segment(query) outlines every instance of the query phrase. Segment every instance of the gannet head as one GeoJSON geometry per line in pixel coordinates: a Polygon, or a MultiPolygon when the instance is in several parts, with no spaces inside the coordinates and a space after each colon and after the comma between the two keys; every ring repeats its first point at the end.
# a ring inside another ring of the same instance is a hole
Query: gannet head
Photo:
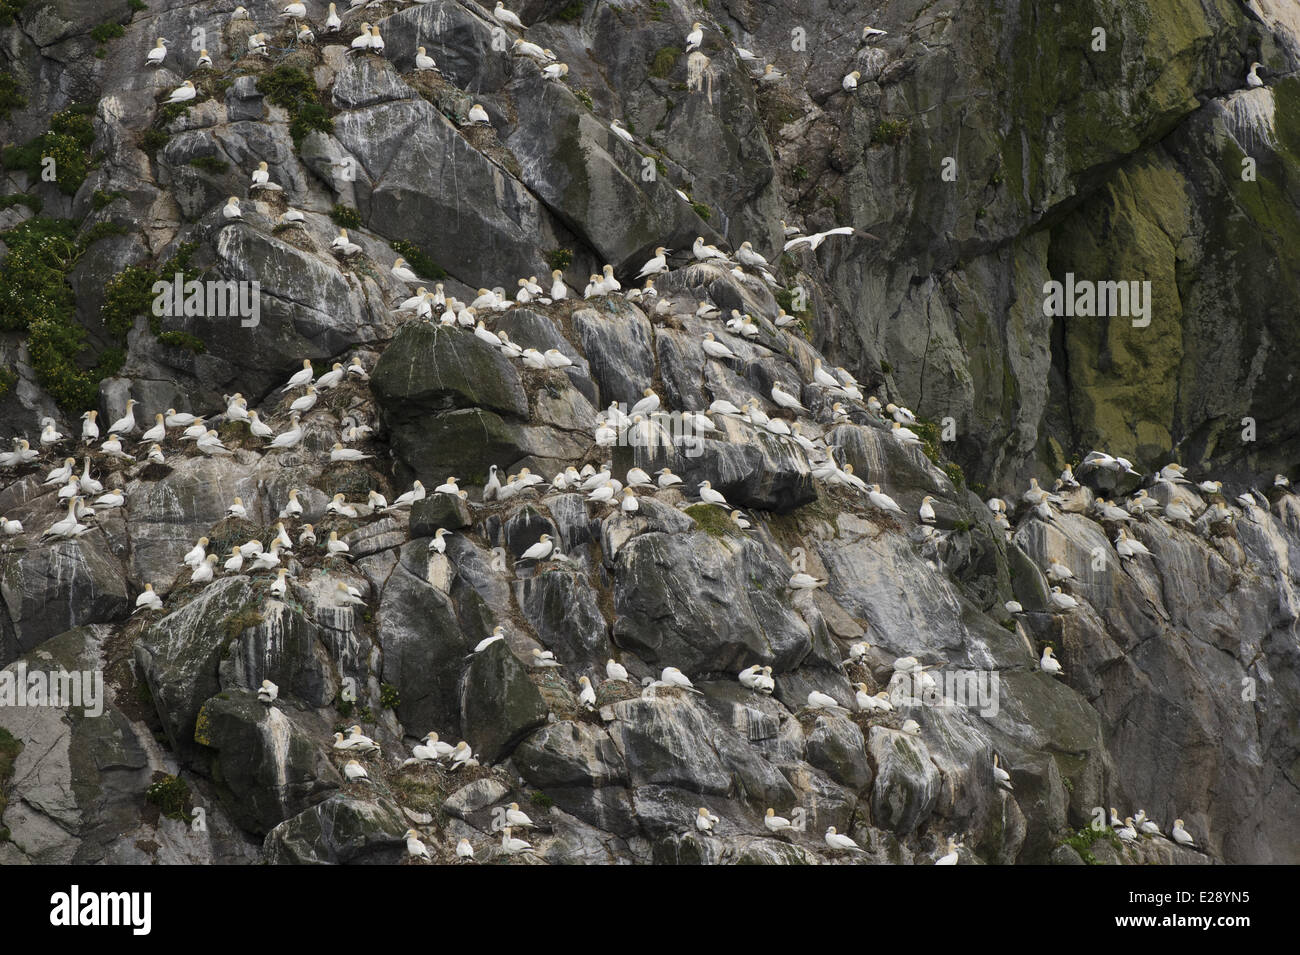
{"type": "Polygon", "coordinates": [[[1184,824],[1183,820],[1181,818],[1174,820],[1174,826],[1177,828],[1183,828],[1184,824]]]}

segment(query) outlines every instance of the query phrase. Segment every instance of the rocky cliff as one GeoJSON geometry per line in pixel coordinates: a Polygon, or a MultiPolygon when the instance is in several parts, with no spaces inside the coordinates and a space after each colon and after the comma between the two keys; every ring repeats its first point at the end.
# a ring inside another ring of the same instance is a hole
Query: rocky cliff
{"type": "Polygon", "coordinates": [[[281,5],[137,0],[0,0],[4,197],[0,202],[0,437],[29,442],[0,456],[0,513],[23,528],[0,536],[0,671],[102,672],[104,708],[0,705],[0,862],[398,862],[411,827],[437,862],[467,839],[481,861],[511,857],[500,830],[511,802],[531,817],[523,862],[931,862],[956,839],[959,862],[1298,862],[1300,502],[1271,475],[1295,471],[1296,238],[1300,233],[1300,17],[1282,0],[883,5],[518,0],[519,28],[474,2],[382,3],[286,18],[281,5]],[[1150,282],[1150,321],[1044,314],[1045,284],[1066,279],[1150,282]],[[258,284],[256,314],[157,314],[153,285],[181,279],[258,284]],[[360,366],[301,413],[301,442],[274,450],[231,410],[233,392],[280,435],[305,388],[283,386],[303,362],[360,366]],[[465,303],[539,275],[544,293],[476,309],[489,335],[400,306],[415,286],[390,266],[400,255],[424,287],[465,303]],[[123,501],[99,505],[67,539],[41,539],[68,508],[47,476],[69,457],[123,501]],[[169,426],[152,463],[139,436],[167,408],[204,416],[229,453],[202,451],[169,426]],[[607,263],[627,290],[660,245],[675,250],[651,295],[581,294],[607,263]],[[1192,833],[1196,848],[1090,825],[1113,806],[1192,833]],[[281,522],[294,544],[275,569],[224,571],[233,547],[271,548],[281,522]],[[587,500],[604,465],[618,482],[668,467],[682,484],[587,500]],[[763,253],[775,280],[691,255],[696,242],[763,253]],[[1073,463],[1080,479],[1037,508],[1021,492],[1073,463]],[[903,442],[870,396],[916,409],[918,442],[903,442]],[[100,444],[131,398],[139,422],[120,459],[100,444]],[[631,407],[650,389],[667,416],[622,422],[606,409],[631,407]],[[201,537],[218,562],[207,583],[182,561],[201,537]],[[852,232],[786,251],[783,224],[808,235],[844,225],[852,232]],[[365,21],[382,31],[384,52],[349,52],[365,21]],[[1080,466],[1094,447],[1130,459],[1133,469],[1080,466]],[[429,731],[472,750],[473,761],[427,750],[429,731]],[[374,506],[370,491],[393,503],[419,480],[429,493],[407,507],[374,506]],[[79,417],[93,408],[104,435],[84,448],[79,417]],[[771,668],[770,693],[736,680],[753,666],[771,668]],[[660,421],[679,439],[656,445],[632,439],[660,421]],[[1099,500],[1157,501],[1120,519],[1099,500]],[[346,751],[355,724],[380,752],[346,751]],[[1195,481],[1154,480],[1175,459],[1195,481]],[[860,848],[833,849],[823,835],[832,825],[860,848]],[[169,41],[160,67],[144,65],[159,36],[169,41]],[[545,536],[556,545],[542,560],[523,556],[545,536]],[[162,607],[136,611],[147,583],[162,607]],[[453,474],[467,495],[434,493],[453,474]],[[1120,528],[1147,551],[1122,554],[1120,528]],[[862,480],[901,505],[891,513],[862,480]],[[1049,646],[1064,672],[1041,669],[1049,646]],[[346,777],[355,756],[370,781],[346,777]],[[802,405],[782,409],[774,384],[802,405]]]}

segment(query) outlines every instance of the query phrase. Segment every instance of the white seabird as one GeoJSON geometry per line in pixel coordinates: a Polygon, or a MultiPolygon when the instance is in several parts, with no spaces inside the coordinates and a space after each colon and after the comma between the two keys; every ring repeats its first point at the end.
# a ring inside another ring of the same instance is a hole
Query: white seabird
{"type": "Polygon", "coordinates": [[[845,835],[838,833],[836,827],[830,826],[826,831],[824,839],[829,848],[834,850],[857,849],[860,848],[853,839],[845,835]]]}

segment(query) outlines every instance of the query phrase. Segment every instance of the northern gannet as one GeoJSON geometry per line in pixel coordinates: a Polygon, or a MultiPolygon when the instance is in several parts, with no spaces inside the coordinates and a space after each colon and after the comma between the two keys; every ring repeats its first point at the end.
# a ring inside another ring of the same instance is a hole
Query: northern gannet
{"type": "Polygon", "coordinates": [[[881,492],[880,484],[872,484],[868,486],[868,498],[871,504],[880,510],[897,514],[902,516],[904,513],[900,506],[890,497],[881,492]]]}
{"type": "Polygon", "coordinates": [[[534,851],[533,847],[525,840],[514,838],[511,834],[511,826],[503,827],[501,848],[509,855],[516,855],[521,853],[534,851]]]}
{"type": "Polygon", "coordinates": [[[957,845],[952,837],[948,837],[946,844],[946,854],[936,861],[934,865],[953,866],[958,864],[959,855],[957,845]]]}
{"type": "Polygon", "coordinates": [[[389,273],[401,281],[411,284],[418,283],[419,278],[406,264],[404,258],[398,257],[391,268],[389,273]]]}
{"type": "Polygon", "coordinates": [[[1049,561],[1049,566],[1047,569],[1047,577],[1054,582],[1057,582],[1070,579],[1074,579],[1075,575],[1072,571],[1057,559],[1053,557],[1049,561]]]}
{"type": "Polygon", "coordinates": [[[1063,592],[1060,586],[1054,586],[1051,591],[1048,602],[1052,609],[1061,612],[1068,612],[1078,608],[1077,600],[1071,596],[1063,592]]]}
{"type": "Polygon", "coordinates": [[[1063,671],[1059,662],[1054,656],[1052,648],[1049,646],[1044,648],[1042,656],[1039,662],[1040,670],[1052,676],[1061,675],[1063,671]]]}
{"type": "Polygon", "coordinates": [[[160,37],[156,39],[156,44],[148,53],[146,59],[146,65],[156,67],[161,66],[166,55],[168,41],[160,37]]]}
{"type": "Polygon", "coordinates": [[[327,550],[330,556],[349,553],[350,549],[345,542],[338,540],[337,531],[331,531],[329,539],[326,545],[327,550]]]}
{"type": "Polygon", "coordinates": [[[279,689],[277,685],[268,679],[264,679],[261,683],[257,693],[259,701],[268,705],[276,701],[278,697],[279,689]]]}
{"type": "Polygon", "coordinates": [[[812,590],[827,586],[827,581],[824,579],[816,578],[804,572],[797,572],[790,577],[787,584],[788,589],[797,590],[812,590]]]}
{"type": "Polygon", "coordinates": [[[713,488],[708,480],[703,480],[699,485],[697,489],[698,496],[702,502],[715,505],[730,511],[731,507],[726,501],[724,495],[713,488]]]}
{"type": "Polygon", "coordinates": [[[456,854],[458,859],[474,859],[474,850],[472,845],[467,838],[461,838],[458,843],[456,849],[456,854]]]}
{"type": "Polygon", "coordinates": [[[490,119],[485,109],[479,104],[474,104],[469,111],[467,117],[469,123],[473,124],[490,125],[490,119]]]}
{"type": "Polygon", "coordinates": [[[306,387],[304,394],[297,398],[291,403],[290,408],[291,413],[304,414],[312,409],[318,401],[318,395],[314,384],[309,383],[306,387]]]}
{"type": "Polygon", "coordinates": [[[1262,65],[1260,62],[1253,62],[1250,67],[1245,80],[1247,87],[1252,89],[1264,86],[1263,80],[1259,77],[1257,72],[1262,65]]]}
{"type": "Polygon", "coordinates": [[[701,342],[701,347],[705,354],[712,358],[719,359],[732,359],[736,357],[735,355],[724,343],[718,342],[712,332],[707,332],[701,342]]]}
{"type": "Polygon", "coordinates": [[[582,688],[579,694],[578,699],[581,704],[589,710],[595,709],[596,695],[589,678],[584,675],[579,677],[579,683],[582,688]]]}
{"type": "Polygon", "coordinates": [[[769,63],[765,66],[763,74],[759,78],[759,82],[772,83],[783,81],[787,75],[776,69],[774,64],[769,63]]]}
{"type": "Polygon", "coordinates": [[[836,827],[830,826],[826,831],[824,839],[829,848],[834,850],[859,849],[859,847],[853,839],[845,835],[838,833],[836,827]]]}
{"type": "Polygon", "coordinates": [[[154,592],[152,583],[145,583],[145,589],[137,598],[134,612],[139,612],[143,610],[157,611],[162,609],[163,604],[159,595],[154,592]]]}
{"type": "Polygon", "coordinates": [[[718,260],[725,263],[730,263],[730,258],[713,245],[705,243],[702,236],[697,236],[692,246],[692,253],[696,260],[701,261],[718,260]]]}
{"type": "Polygon", "coordinates": [[[561,79],[569,73],[569,67],[563,63],[553,63],[542,69],[542,76],[546,79],[556,81],[561,79]]]}
{"type": "Polygon", "coordinates": [[[633,135],[622,126],[621,121],[616,119],[610,122],[610,129],[621,139],[629,143],[634,143],[635,139],[633,135]]]}
{"type": "Polygon", "coordinates": [[[829,695],[816,690],[811,690],[808,694],[806,702],[808,708],[813,709],[843,709],[840,705],[834,698],[829,695]]]}
{"type": "Polygon", "coordinates": [[[852,235],[854,231],[852,227],[839,227],[808,236],[798,236],[787,241],[783,247],[783,251],[789,252],[806,246],[810,251],[814,251],[829,237],[835,235],[852,235]]]}
{"type": "Polygon", "coordinates": [[[268,448],[275,450],[284,450],[294,448],[301,442],[303,434],[299,421],[299,416],[296,412],[291,415],[290,428],[275,437],[268,448]]]}
{"type": "Polygon", "coordinates": [[[200,49],[198,57],[194,69],[210,68],[214,65],[211,57],[206,49],[200,49]]]}
{"type": "Polygon", "coordinates": [[[1181,845],[1185,845],[1190,847],[1194,847],[1193,839],[1185,829],[1184,824],[1182,819],[1176,819],[1171,831],[1171,835],[1175,842],[1181,845]]]}
{"type": "Polygon", "coordinates": [[[330,452],[329,458],[331,462],[352,462],[374,458],[373,455],[365,454],[356,449],[350,448],[344,448],[341,441],[336,441],[330,452]]]}
{"type": "Polygon", "coordinates": [[[352,759],[347,761],[344,767],[344,774],[349,782],[355,782],[360,781],[369,782],[370,780],[367,772],[356,759],[352,759]]]}
{"type": "Polygon", "coordinates": [[[406,831],[404,835],[408,856],[426,861],[431,861],[427,848],[419,838],[416,830],[412,828],[406,831]]]}
{"type": "Polygon", "coordinates": [[[538,541],[524,551],[520,559],[540,561],[548,558],[553,552],[555,548],[554,542],[549,534],[542,534],[538,541]]]}
{"type": "Polygon", "coordinates": [[[996,783],[1013,792],[1013,785],[1009,773],[999,765],[999,757],[995,752],[994,757],[993,772],[996,783]]]}
{"type": "Polygon", "coordinates": [[[804,407],[796,396],[782,389],[779,382],[773,384],[770,393],[773,402],[779,406],[790,410],[807,412],[808,409],[804,407]]]}
{"type": "Polygon", "coordinates": [[[517,15],[505,7],[503,0],[499,0],[496,4],[492,15],[496,20],[504,25],[513,27],[520,30],[525,28],[517,15]]]}
{"type": "Polygon", "coordinates": [[[1124,821],[1124,825],[1116,829],[1116,835],[1122,840],[1128,842],[1133,842],[1137,840],[1138,834],[1131,817],[1125,817],[1124,821]]]}
{"type": "Polygon", "coordinates": [[[697,49],[701,46],[703,39],[703,26],[698,20],[692,23],[691,31],[685,36],[686,43],[685,52],[689,53],[697,49]]]}
{"type": "Polygon", "coordinates": [[[342,380],[344,376],[344,369],[341,363],[335,362],[332,366],[331,370],[323,374],[315,381],[314,386],[318,391],[323,391],[337,386],[342,380]]]}
{"type": "Polygon", "coordinates": [[[196,98],[197,92],[192,81],[186,80],[183,84],[172,91],[169,97],[165,102],[165,105],[171,105],[191,101],[196,98]]]}
{"type": "Polygon", "coordinates": [[[764,822],[765,827],[770,831],[777,832],[792,829],[792,825],[789,819],[777,816],[774,809],[770,807],[766,810],[764,822]]]}
{"type": "Polygon", "coordinates": [[[1149,549],[1142,542],[1128,536],[1126,530],[1121,526],[1115,544],[1118,555],[1123,559],[1131,559],[1141,555],[1151,556],[1149,549]]]}
{"type": "Polygon", "coordinates": [[[108,435],[123,434],[131,434],[136,428],[136,424],[133,410],[137,402],[133,399],[128,399],[126,403],[126,408],[124,416],[113,423],[108,430],[108,435]]]}
{"type": "Polygon", "coordinates": [[[215,572],[215,565],[218,558],[216,554],[210,554],[205,557],[203,561],[193,568],[190,583],[207,583],[213,580],[215,572]]]}
{"type": "Polygon", "coordinates": [[[606,678],[611,681],[622,682],[628,681],[628,673],[626,669],[616,661],[611,658],[606,662],[606,678]]]}
{"type": "Polygon", "coordinates": [[[720,818],[712,813],[705,807],[699,807],[695,822],[697,830],[707,833],[711,832],[714,826],[720,823],[720,818]]]}
{"type": "Polygon", "coordinates": [[[533,648],[531,652],[531,662],[533,666],[540,668],[560,668],[562,665],[555,657],[553,652],[539,648],[533,648]]]}
{"type": "Polygon", "coordinates": [[[845,76],[842,81],[842,89],[846,92],[852,92],[856,90],[861,76],[860,71],[854,70],[845,76]]]}
{"type": "Polygon", "coordinates": [[[415,66],[418,71],[437,71],[436,63],[433,58],[427,54],[425,47],[421,46],[417,48],[417,53],[415,59],[415,66]]]}
{"type": "Polygon", "coordinates": [[[677,668],[673,667],[664,667],[661,673],[660,682],[667,685],[686,689],[695,690],[693,684],[688,677],[677,668]]]}

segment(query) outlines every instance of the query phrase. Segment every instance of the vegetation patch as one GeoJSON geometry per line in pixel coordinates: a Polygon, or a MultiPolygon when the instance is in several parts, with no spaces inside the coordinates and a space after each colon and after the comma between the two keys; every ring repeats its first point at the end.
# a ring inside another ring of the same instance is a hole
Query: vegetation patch
{"type": "Polygon", "coordinates": [[[12,110],[24,108],[28,102],[26,98],[18,88],[17,80],[8,72],[0,72],[0,118],[9,119],[12,110]]]}
{"type": "Polygon", "coordinates": [[[34,213],[40,213],[44,201],[38,196],[22,193],[0,196],[0,209],[6,209],[18,205],[25,205],[34,213]]]}
{"type": "Polygon", "coordinates": [[[189,160],[189,165],[198,169],[216,174],[225,173],[229,168],[229,163],[214,156],[198,156],[189,160]]]}
{"type": "Polygon", "coordinates": [[[654,56],[649,71],[651,76],[661,79],[666,79],[670,76],[675,65],[684,52],[676,46],[666,46],[658,50],[654,56]]]}
{"type": "Polygon", "coordinates": [[[555,14],[555,18],[563,22],[574,22],[581,18],[584,11],[585,4],[585,0],[575,0],[561,9],[555,14]]]}
{"type": "Polygon", "coordinates": [[[360,228],[362,224],[360,213],[355,208],[342,204],[335,204],[330,213],[330,219],[342,228],[360,228]]]}
{"type": "MultiPolygon", "coordinates": [[[[2,818],[7,805],[6,791],[8,783],[12,776],[14,765],[19,754],[23,748],[23,744],[3,728],[0,728],[0,816],[2,818]]],[[[6,841],[9,837],[9,830],[0,827],[0,842],[6,841]]]]}
{"type": "Polygon", "coordinates": [[[573,258],[573,252],[569,249],[553,249],[545,254],[546,261],[551,270],[565,270],[572,264],[573,258]]]}
{"type": "Polygon", "coordinates": [[[321,101],[313,77],[303,69],[283,64],[263,74],[257,80],[257,87],[268,102],[284,107],[290,115],[290,134],[296,146],[312,131],[333,132],[333,121],[327,108],[321,101]]]}
{"type": "Polygon", "coordinates": [[[92,165],[90,149],[94,139],[93,123],[89,115],[93,110],[93,104],[82,104],[57,113],[52,117],[48,131],[23,144],[6,147],[0,155],[0,164],[7,169],[24,171],[32,181],[42,181],[48,169],[52,169],[54,182],[65,195],[74,195],[84,181],[92,165]]]}
{"type": "Polygon", "coordinates": [[[187,784],[176,776],[166,775],[163,778],[151,784],[146,791],[146,801],[157,807],[163,816],[181,821],[189,821],[189,812],[190,792],[187,784]]]}
{"type": "Polygon", "coordinates": [[[911,125],[910,120],[904,119],[900,120],[880,120],[873,129],[871,143],[876,144],[897,145],[905,139],[910,132],[911,125]]]}
{"type": "Polygon", "coordinates": [[[402,257],[417,275],[431,279],[443,279],[447,277],[447,273],[442,269],[418,246],[411,242],[404,240],[395,240],[390,243],[390,247],[402,257]]]}

